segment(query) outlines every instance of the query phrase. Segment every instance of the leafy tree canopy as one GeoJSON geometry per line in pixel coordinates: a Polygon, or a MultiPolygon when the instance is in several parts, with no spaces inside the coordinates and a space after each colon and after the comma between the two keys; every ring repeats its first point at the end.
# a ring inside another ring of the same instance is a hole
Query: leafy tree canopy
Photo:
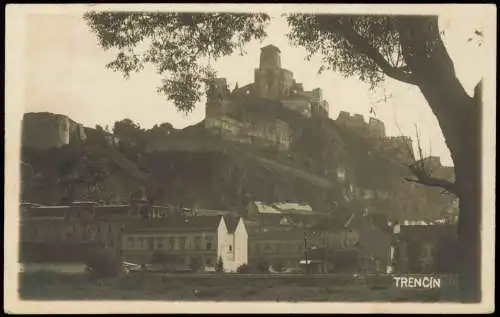
{"type": "Polygon", "coordinates": [[[147,63],[154,65],[157,71],[163,78],[158,90],[174,103],[178,110],[190,112],[197,102],[201,100],[203,90],[214,76],[214,71],[210,66],[210,60],[232,54],[236,49],[243,53],[243,46],[253,39],[262,39],[266,34],[264,29],[270,18],[264,14],[205,13],[201,14],[191,13],[158,13],[136,12],[89,12],[84,15],[85,20],[91,29],[97,36],[100,45],[106,50],[113,48],[117,49],[118,53],[113,61],[107,64],[107,68],[122,72],[125,78],[129,77],[131,72],[141,71],[147,63]]]}
{"type": "Polygon", "coordinates": [[[372,87],[384,80],[384,75],[397,76],[407,82],[406,63],[402,55],[396,23],[397,19],[393,16],[354,16],[316,15],[294,14],[287,17],[291,30],[288,34],[289,39],[295,44],[305,47],[308,53],[307,60],[315,54],[321,54],[323,65],[320,72],[326,69],[337,71],[347,76],[358,76],[362,81],[370,83],[372,87]]]}

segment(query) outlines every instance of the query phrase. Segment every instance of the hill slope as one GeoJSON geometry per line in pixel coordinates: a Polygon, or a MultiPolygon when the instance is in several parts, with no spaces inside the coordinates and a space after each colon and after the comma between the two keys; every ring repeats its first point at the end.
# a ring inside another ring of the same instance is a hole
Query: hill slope
{"type": "MultiPolygon", "coordinates": [[[[410,174],[405,164],[393,160],[391,155],[380,150],[367,139],[329,119],[310,119],[302,117],[276,103],[260,100],[249,100],[240,108],[256,112],[262,116],[284,120],[292,127],[294,140],[288,153],[279,152],[231,142],[212,135],[206,131],[202,122],[187,128],[175,131],[164,137],[152,139],[141,147],[124,143],[117,145],[108,145],[93,138],[81,143],[46,150],[24,147],[22,153],[24,163],[22,199],[42,203],[53,203],[74,199],[100,199],[110,202],[126,202],[130,194],[140,186],[146,186],[149,197],[156,203],[171,203],[189,206],[197,204],[206,208],[236,210],[243,214],[246,205],[250,200],[307,202],[322,212],[340,212],[346,209],[372,208],[393,218],[409,219],[416,218],[433,218],[447,207],[452,198],[442,195],[440,190],[403,182],[402,178],[410,174]],[[338,178],[338,167],[347,170],[346,179],[338,178]]],[[[242,114],[235,112],[235,118],[242,114]]]]}

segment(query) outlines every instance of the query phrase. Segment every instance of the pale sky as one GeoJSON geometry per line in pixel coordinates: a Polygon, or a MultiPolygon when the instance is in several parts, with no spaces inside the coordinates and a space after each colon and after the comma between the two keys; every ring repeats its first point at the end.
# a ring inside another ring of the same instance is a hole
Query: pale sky
{"type": "MultiPolygon", "coordinates": [[[[82,13],[30,15],[26,20],[25,65],[25,112],[38,112],[45,111],[67,115],[72,119],[92,128],[97,124],[112,127],[114,122],[128,117],[147,129],[158,123],[171,122],[177,129],[202,121],[204,114],[204,100],[187,116],[175,110],[173,104],[157,93],[156,88],[160,83],[160,78],[151,67],[141,72],[132,74],[129,80],[124,79],[121,74],[105,69],[105,65],[113,59],[115,51],[106,52],[98,46],[96,36],[91,32],[82,19],[82,13]]],[[[258,67],[260,48],[271,43],[282,50],[282,67],[292,71],[297,82],[302,82],[306,91],[318,87],[322,88],[324,97],[330,105],[330,117],[336,120],[339,110],[363,114],[368,121],[370,107],[374,107],[378,118],[385,121],[387,135],[400,135],[399,127],[404,135],[410,135],[415,141],[415,124],[419,127],[425,154],[440,156],[444,165],[452,165],[449,153],[436,120],[425,100],[416,87],[390,80],[374,92],[370,92],[367,85],[354,78],[346,78],[329,70],[318,76],[320,65],[318,57],[309,62],[303,60],[306,54],[303,48],[291,47],[286,37],[288,27],[285,20],[276,15],[267,29],[268,37],[261,43],[254,41],[246,46],[246,56],[236,54],[221,59],[214,64],[219,77],[226,77],[232,90],[237,81],[240,87],[253,81],[254,68],[258,67]],[[384,102],[384,96],[393,95],[384,102]]],[[[461,10],[449,15],[440,16],[440,27],[445,31],[444,40],[454,61],[457,75],[470,95],[484,71],[474,63],[485,52],[475,41],[468,42],[475,28],[482,28],[481,19],[471,20],[466,11],[461,10]]]]}

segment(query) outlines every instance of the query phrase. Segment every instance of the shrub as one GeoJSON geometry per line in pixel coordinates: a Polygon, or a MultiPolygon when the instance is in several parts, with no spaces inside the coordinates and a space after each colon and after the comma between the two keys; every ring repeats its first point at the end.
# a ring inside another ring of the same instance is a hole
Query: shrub
{"type": "Polygon", "coordinates": [[[249,264],[243,264],[237,268],[237,273],[250,273],[250,271],[251,271],[249,266],[247,265],[249,264]]]}
{"type": "Polygon", "coordinates": [[[220,256],[216,264],[215,271],[218,272],[224,272],[224,270],[223,261],[221,257],[220,256]]]}

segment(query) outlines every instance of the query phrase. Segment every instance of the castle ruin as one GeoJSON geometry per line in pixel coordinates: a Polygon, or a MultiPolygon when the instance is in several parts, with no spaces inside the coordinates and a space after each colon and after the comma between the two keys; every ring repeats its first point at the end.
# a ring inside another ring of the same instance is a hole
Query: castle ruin
{"type": "Polygon", "coordinates": [[[371,117],[367,123],[365,122],[364,117],[360,114],[356,114],[352,115],[345,111],[340,111],[340,112],[336,121],[339,125],[345,126],[358,132],[369,136],[373,138],[382,139],[386,137],[385,130],[385,125],[381,120],[371,117]]]}
{"type": "MultiPolygon", "coordinates": [[[[301,83],[296,82],[292,72],[281,67],[281,51],[275,45],[269,45],[261,48],[259,67],[254,70],[254,82],[231,91],[225,78],[218,78],[213,81],[207,93],[205,127],[213,133],[230,140],[249,144],[270,146],[282,150],[287,150],[291,143],[291,129],[289,125],[278,117],[274,118],[249,114],[234,116],[248,100],[255,99],[257,103],[267,107],[267,103],[275,103],[307,118],[329,118],[329,105],[323,98],[321,89],[317,88],[310,91],[305,91],[301,83]]],[[[361,114],[351,114],[342,110],[335,121],[339,125],[347,128],[370,139],[398,160],[409,161],[413,159],[413,151],[412,140],[406,136],[387,137],[384,122],[371,116],[367,123],[361,114]]]]}
{"type": "Polygon", "coordinates": [[[292,72],[281,67],[281,52],[278,47],[271,45],[261,48],[260,63],[259,68],[255,69],[254,76],[253,93],[265,98],[279,101],[286,107],[308,117],[314,116],[327,118],[329,111],[329,105],[322,97],[322,91],[319,87],[310,91],[305,91],[302,84],[296,82],[292,72]]]}
{"type": "Polygon", "coordinates": [[[287,123],[279,119],[253,118],[247,115],[244,120],[238,120],[231,116],[237,109],[241,100],[257,97],[276,102],[289,109],[306,117],[319,117],[328,118],[329,106],[327,102],[322,99],[322,91],[319,87],[311,91],[304,91],[302,84],[296,82],[291,71],[281,67],[281,51],[275,46],[269,45],[261,49],[259,68],[255,69],[254,76],[254,83],[230,91],[225,78],[216,78],[207,93],[205,125],[211,132],[218,134],[225,138],[244,143],[271,146],[281,150],[287,150],[291,142],[291,129],[287,123]]]}
{"type": "Polygon", "coordinates": [[[25,113],[22,122],[23,129],[22,138],[22,145],[25,146],[41,149],[45,149],[67,145],[71,143],[77,143],[85,140],[87,137],[83,126],[75,122],[66,116],[44,112],[38,113],[25,113]]]}

